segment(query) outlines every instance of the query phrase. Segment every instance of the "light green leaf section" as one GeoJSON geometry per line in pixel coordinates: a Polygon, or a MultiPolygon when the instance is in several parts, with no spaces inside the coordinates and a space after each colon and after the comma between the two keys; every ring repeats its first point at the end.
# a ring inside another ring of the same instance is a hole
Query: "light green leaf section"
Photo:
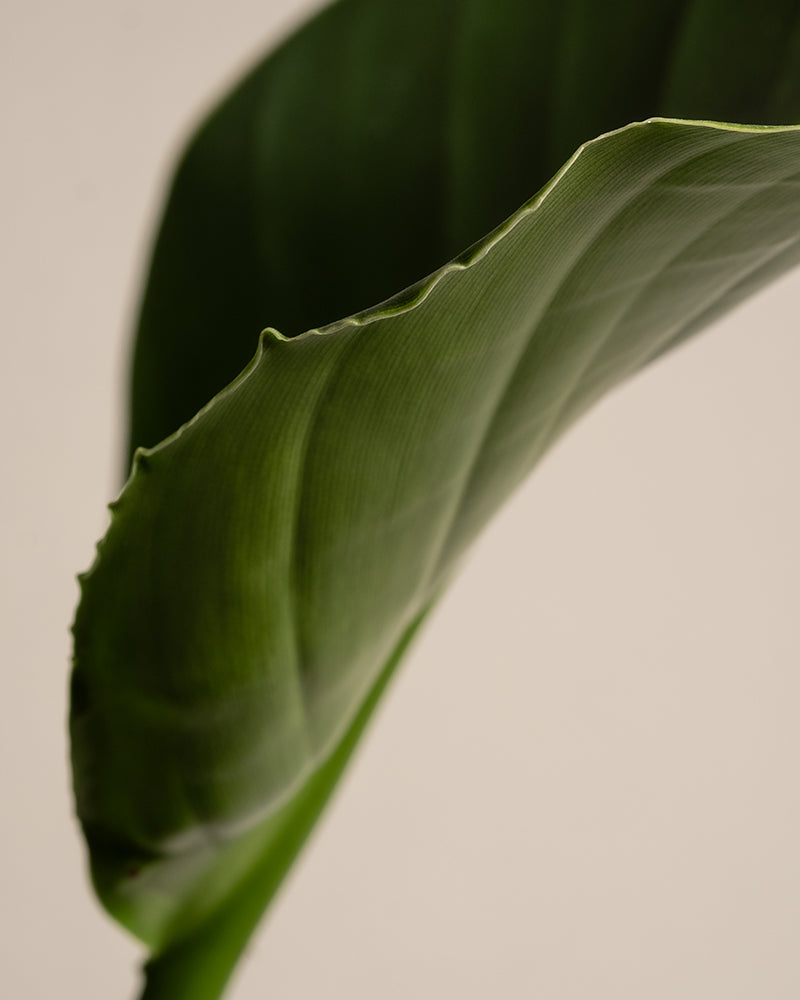
{"type": "Polygon", "coordinates": [[[199,130],[178,170],[155,251],[138,329],[131,440],[141,447],[83,588],[76,620],[71,725],[75,793],[97,890],[107,909],[149,945],[147,1000],[214,1000],[333,789],[409,639],[485,523],[559,436],[602,395],[800,260],[800,127],[736,125],[658,117],[627,125],[641,106],[772,123],[800,120],[800,80],[790,67],[800,44],[794,3],[633,2],[532,4],[518,0],[340,0],[252,73],[199,130]],[[254,359],[224,388],[252,353],[255,321],[277,325],[262,334],[254,359]],[[300,332],[397,293],[348,319],[300,332]]]}

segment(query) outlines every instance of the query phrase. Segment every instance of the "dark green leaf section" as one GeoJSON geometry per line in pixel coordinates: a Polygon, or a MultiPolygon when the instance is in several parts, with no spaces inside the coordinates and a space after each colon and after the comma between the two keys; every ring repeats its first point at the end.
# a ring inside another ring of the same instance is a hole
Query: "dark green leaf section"
{"type": "Polygon", "coordinates": [[[135,354],[131,447],[154,445],[176,429],[240,372],[252,355],[261,329],[270,324],[289,337],[373,305],[429,274],[496,227],[547,182],[581,143],[630,122],[656,116],[778,124],[800,122],[800,10],[795,0],[607,0],[403,0],[339,0],[254,70],[199,130],[177,172],[155,251],[142,309],[135,354]]]}
{"type": "Polygon", "coordinates": [[[109,909],[165,956],[162,974],[171,983],[167,955],[199,955],[191,936],[208,934],[220,948],[220,970],[243,943],[244,932],[227,908],[241,884],[269,886],[246,898],[266,903],[340,770],[335,761],[403,637],[440,590],[475,533],[547,448],[590,403],[749,290],[800,260],[800,129],[755,129],[658,120],[629,127],[583,146],[552,184],[483,244],[385,306],[289,341],[269,331],[249,368],[184,428],[152,451],[140,452],[84,588],[77,619],[72,734],[77,803],[92,852],[96,884],[109,909]]]}

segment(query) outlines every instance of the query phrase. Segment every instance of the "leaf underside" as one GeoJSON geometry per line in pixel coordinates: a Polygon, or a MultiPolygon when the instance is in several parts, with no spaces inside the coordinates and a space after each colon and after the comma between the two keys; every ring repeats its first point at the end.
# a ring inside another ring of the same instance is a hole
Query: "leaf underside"
{"type": "Polygon", "coordinates": [[[800,128],[800,75],[791,72],[800,30],[796,4],[714,2],[594,5],[581,2],[340,0],[256,68],[200,129],[176,173],[142,306],[134,375],[131,446],[141,446],[94,565],[84,579],[76,623],[71,726],[76,797],[100,899],[153,950],[145,996],[214,1000],[337,780],[412,631],[455,571],[475,535],[550,446],[596,399],[800,260],[800,128]]]}

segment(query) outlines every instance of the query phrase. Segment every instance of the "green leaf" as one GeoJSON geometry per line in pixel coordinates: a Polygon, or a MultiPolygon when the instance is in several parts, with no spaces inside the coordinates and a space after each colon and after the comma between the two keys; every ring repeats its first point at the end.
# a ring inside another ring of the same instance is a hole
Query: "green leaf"
{"type": "Polygon", "coordinates": [[[588,3],[341,0],[254,71],[200,130],[179,168],[154,255],[137,339],[132,428],[135,464],[83,587],[76,623],[71,726],[76,797],[99,897],[153,952],[146,996],[213,1000],[333,788],[406,643],[486,521],[548,448],[596,399],[800,259],[800,127],[763,124],[800,119],[800,81],[774,57],[777,42],[793,52],[795,7],[787,3],[612,4],[601,13],[588,3]],[[761,127],[661,118],[625,125],[654,112],[757,121],[761,127]],[[263,320],[277,326],[262,335],[254,358],[241,373],[263,320]]]}

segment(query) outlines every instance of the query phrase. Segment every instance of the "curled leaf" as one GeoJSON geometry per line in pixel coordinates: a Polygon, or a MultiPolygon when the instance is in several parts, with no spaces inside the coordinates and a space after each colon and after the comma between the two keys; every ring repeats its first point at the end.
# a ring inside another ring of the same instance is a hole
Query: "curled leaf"
{"type": "Polygon", "coordinates": [[[176,174],[142,307],[134,379],[132,446],[140,446],[94,565],[84,579],[75,629],[72,730],[76,799],[101,900],[153,950],[147,997],[218,997],[243,944],[318,815],[410,637],[486,521],[565,429],[604,393],[800,260],[800,128],[784,123],[800,119],[800,78],[782,70],[770,45],[793,27],[794,7],[776,2],[739,5],[617,2],[601,12],[587,3],[340,0],[253,72],[200,129],[176,174]],[[714,124],[713,117],[759,125],[714,124]]]}

